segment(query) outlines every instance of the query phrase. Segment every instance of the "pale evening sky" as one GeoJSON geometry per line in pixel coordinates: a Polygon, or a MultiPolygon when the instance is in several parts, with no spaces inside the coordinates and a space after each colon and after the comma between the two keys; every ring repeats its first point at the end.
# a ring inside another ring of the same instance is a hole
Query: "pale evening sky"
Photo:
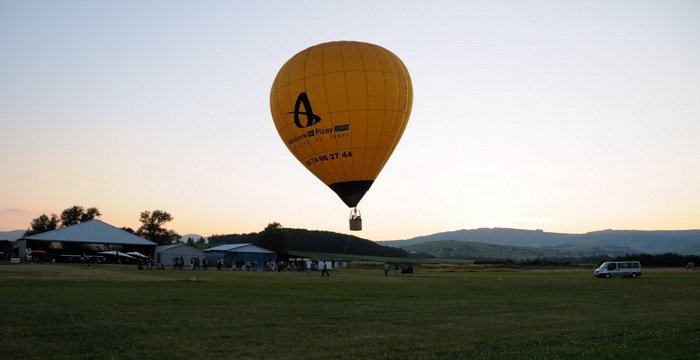
{"type": "Polygon", "coordinates": [[[162,209],[176,218],[167,227],[181,234],[196,233],[203,235],[257,232],[273,221],[289,227],[348,233],[348,207],[291,155],[275,131],[269,108],[269,91],[279,68],[296,53],[315,44],[343,39],[375,43],[399,55],[411,73],[414,90],[413,112],[404,136],[384,169],[360,204],[365,230],[351,234],[374,240],[393,240],[464,228],[505,227],[574,233],[608,229],[700,229],[700,1],[686,1],[363,1],[69,1],[1,0],[0,5],[0,230],[28,229],[31,219],[76,205],[99,208],[106,223],[138,229],[141,211],[162,209]]]}

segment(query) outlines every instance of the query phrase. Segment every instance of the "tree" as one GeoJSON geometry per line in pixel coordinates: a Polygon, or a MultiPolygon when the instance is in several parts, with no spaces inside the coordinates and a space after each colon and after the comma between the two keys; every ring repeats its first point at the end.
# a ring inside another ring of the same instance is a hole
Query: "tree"
{"type": "Polygon", "coordinates": [[[72,207],[64,210],[61,215],[61,223],[62,227],[66,227],[87,221],[92,220],[102,215],[96,207],[92,207],[86,210],[81,206],[76,205],[72,207]]]}
{"type": "Polygon", "coordinates": [[[174,231],[163,228],[163,225],[173,220],[173,217],[167,212],[160,210],[154,210],[153,212],[143,211],[140,216],[140,220],[143,225],[136,231],[137,235],[152,241],[160,245],[167,245],[173,243],[173,241],[179,238],[179,235],[174,231]]]}
{"type": "Polygon", "coordinates": [[[57,229],[59,225],[58,215],[52,213],[50,217],[45,214],[43,214],[30,222],[30,227],[24,234],[25,237],[57,229]]]}
{"type": "Polygon", "coordinates": [[[86,210],[81,206],[74,205],[73,207],[65,209],[61,214],[59,223],[59,217],[55,214],[51,214],[50,217],[44,214],[30,222],[30,227],[24,234],[24,236],[29,236],[60,228],[69,226],[94,219],[102,215],[96,207],[91,207],[86,210]]]}
{"type": "Polygon", "coordinates": [[[87,209],[85,213],[81,216],[81,222],[84,222],[92,220],[102,215],[100,211],[95,207],[92,207],[87,209]]]}
{"type": "Polygon", "coordinates": [[[14,246],[14,242],[9,240],[0,240],[0,253],[6,253],[6,257],[10,258],[10,253],[11,253],[14,246]]]}
{"type": "Polygon", "coordinates": [[[286,231],[282,228],[281,224],[275,222],[270,224],[259,234],[256,245],[279,254],[288,254],[291,243],[288,239],[286,231]]]}

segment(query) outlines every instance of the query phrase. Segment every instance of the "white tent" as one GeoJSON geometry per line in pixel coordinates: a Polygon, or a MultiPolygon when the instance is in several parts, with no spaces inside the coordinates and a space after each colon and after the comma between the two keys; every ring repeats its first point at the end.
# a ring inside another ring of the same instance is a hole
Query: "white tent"
{"type": "Polygon", "coordinates": [[[205,258],[205,253],[198,249],[192,246],[184,244],[177,244],[173,245],[164,245],[156,247],[156,264],[162,263],[165,266],[172,266],[173,262],[173,259],[182,257],[186,266],[190,265],[191,258],[197,257],[201,260],[205,258]]]}
{"type": "Polygon", "coordinates": [[[131,259],[136,259],[136,258],[128,254],[118,251],[101,251],[103,252],[98,252],[98,254],[105,255],[110,255],[119,257],[123,257],[131,259]]]}
{"type": "Polygon", "coordinates": [[[33,250],[43,250],[53,257],[66,256],[81,256],[85,254],[93,254],[98,251],[111,250],[109,251],[120,250],[124,252],[136,251],[147,254],[152,254],[153,250],[158,244],[96,219],[69,226],[21,238],[17,241],[20,257],[25,256],[27,247],[33,250]]]}
{"type": "Polygon", "coordinates": [[[125,254],[140,258],[147,258],[149,257],[139,252],[133,251],[134,252],[129,252],[125,254]]]}

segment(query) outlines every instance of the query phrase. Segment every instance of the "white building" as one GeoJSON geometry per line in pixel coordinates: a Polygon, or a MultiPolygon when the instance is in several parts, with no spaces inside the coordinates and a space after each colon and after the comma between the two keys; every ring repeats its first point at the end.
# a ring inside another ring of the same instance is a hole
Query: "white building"
{"type": "Polygon", "coordinates": [[[175,244],[173,245],[165,245],[157,246],[155,251],[156,253],[156,264],[162,263],[165,266],[172,266],[174,259],[182,257],[184,261],[184,266],[189,268],[192,258],[199,258],[200,261],[206,257],[205,253],[195,247],[185,244],[175,244]]]}
{"type": "Polygon", "coordinates": [[[132,252],[139,252],[148,256],[153,256],[157,244],[97,219],[96,219],[69,226],[21,238],[17,241],[20,258],[24,258],[27,254],[27,249],[31,249],[34,254],[42,253],[43,257],[57,259],[77,257],[87,255],[95,255],[99,252],[107,251],[132,252]]]}

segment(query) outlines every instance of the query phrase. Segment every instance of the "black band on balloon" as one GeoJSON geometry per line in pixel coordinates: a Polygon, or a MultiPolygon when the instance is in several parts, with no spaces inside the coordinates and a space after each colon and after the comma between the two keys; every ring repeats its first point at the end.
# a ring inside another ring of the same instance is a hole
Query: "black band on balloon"
{"type": "Polygon", "coordinates": [[[375,180],[361,180],[359,181],[352,181],[335,183],[328,186],[341,198],[341,200],[349,207],[356,207],[362,198],[372,185],[375,180]]]}

